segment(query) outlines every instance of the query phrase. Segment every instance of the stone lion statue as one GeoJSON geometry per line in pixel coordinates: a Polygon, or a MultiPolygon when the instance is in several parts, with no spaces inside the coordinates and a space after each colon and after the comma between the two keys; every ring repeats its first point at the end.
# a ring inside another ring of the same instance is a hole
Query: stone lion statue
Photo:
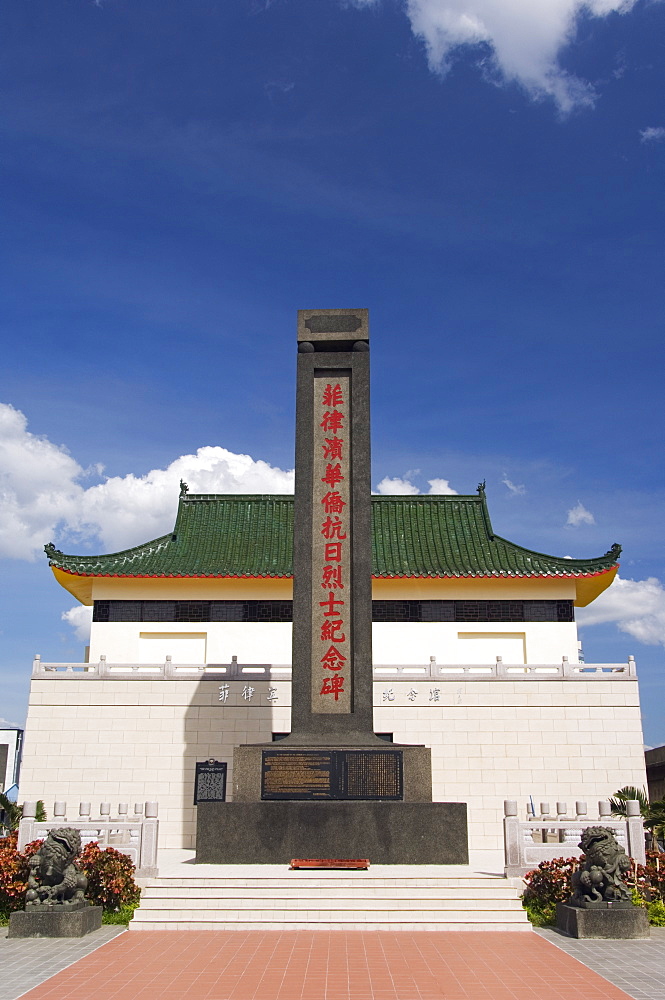
{"type": "Polygon", "coordinates": [[[587,828],[583,831],[579,847],[584,852],[585,860],[573,874],[571,882],[572,894],[570,905],[588,908],[603,907],[610,902],[614,905],[632,906],[630,890],[622,880],[622,874],[630,869],[631,861],[617,842],[614,831],[606,827],[597,826],[587,828]]]}
{"type": "Polygon", "coordinates": [[[40,848],[30,859],[30,869],[25,908],[41,905],[54,906],[68,903],[67,909],[73,909],[87,905],[84,894],[89,882],[75,861],[81,850],[81,834],[73,828],[55,828],[50,830],[46,839],[40,848]]]}

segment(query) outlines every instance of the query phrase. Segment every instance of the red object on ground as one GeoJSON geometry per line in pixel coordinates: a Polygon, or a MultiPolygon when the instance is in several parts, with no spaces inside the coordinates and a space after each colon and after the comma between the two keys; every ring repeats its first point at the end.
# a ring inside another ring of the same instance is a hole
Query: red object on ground
{"type": "Polygon", "coordinates": [[[290,865],[290,870],[299,869],[333,869],[364,870],[369,869],[370,865],[369,859],[292,859],[290,865]]]}
{"type": "Polygon", "coordinates": [[[120,935],[24,995],[20,1000],[630,1000],[627,994],[535,933],[488,932],[286,931],[187,931],[130,931],[120,935]]]}

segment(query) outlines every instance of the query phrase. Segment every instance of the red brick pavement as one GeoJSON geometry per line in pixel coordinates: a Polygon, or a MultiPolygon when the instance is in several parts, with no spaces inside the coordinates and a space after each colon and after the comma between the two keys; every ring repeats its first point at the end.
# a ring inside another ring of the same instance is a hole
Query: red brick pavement
{"type": "Polygon", "coordinates": [[[22,1000],[626,1000],[626,994],[536,934],[496,932],[442,932],[252,931],[154,931],[124,933],[23,996],[22,1000]]]}

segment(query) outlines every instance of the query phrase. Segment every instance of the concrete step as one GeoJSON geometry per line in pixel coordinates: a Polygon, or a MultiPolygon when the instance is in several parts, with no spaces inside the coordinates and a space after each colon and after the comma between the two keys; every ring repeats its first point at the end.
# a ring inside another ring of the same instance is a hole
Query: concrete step
{"type": "Polygon", "coordinates": [[[297,900],[305,898],[317,900],[324,896],[328,899],[377,899],[386,898],[403,901],[436,900],[465,898],[482,900],[503,899],[515,899],[515,890],[510,886],[477,889],[441,887],[427,887],[416,890],[406,887],[376,886],[336,887],[323,893],[320,889],[305,887],[299,889],[292,887],[224,887],[220,886],[172,888],[168,886],[151,886],[143,889],[143,899],[200,899],[207,900],[232,898],[261,899],[286,899],[297,900]]]}
{"type": "Polygon", "coordinates": [[[378,922],[371,919],[343,922],[337,920],[313,922],[311,920],[297,921],[286,919],[274,922],[235,920],[229,922],[204,920],[177,922],[161,921],[137,922],[136,915],[129,925],[129,929],[138,932],[144,931],[181,930],[243,931],[266,930],[291,931],[301,930],[308,931],[379,931],[438,932],[473,931],[532,932],[531,924],[525,918],[520,922],[500,921],[490,918],[485,921],[469,922],[462,919],[447,921],[416,923],[407,918],[401,923],[378,922]]]}
{"type": "Polygon", "coordinates": [[[239,930],[268,929],[299,930],[504,930],[527,931],[531,929],[520,901],[519,888],[503,878],[487,875],[423,876],[422,869],[415,866],[409,871],[402,867],[399,875],[391,876],[384,870],[375,874],[360,871],[352,876],[317,872],[286,872],[282,869],[257,873],[257,865],[249,878],[247,867],[234,870],[225,865],[223,874],[214,874],[209,870],[205,876],[182,877],[182,866],[177,875],[151,880],[143,890],[141,904],[130,925],[130,930],[197,929],[239,930]]]}

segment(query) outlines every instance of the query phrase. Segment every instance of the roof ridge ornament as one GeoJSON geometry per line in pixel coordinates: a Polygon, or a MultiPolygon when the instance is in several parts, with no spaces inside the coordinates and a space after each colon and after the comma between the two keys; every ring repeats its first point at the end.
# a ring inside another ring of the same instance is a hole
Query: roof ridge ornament
{"type": "Polygon", "coordinates": [[[477,489],[478,494],[482,499],[486,499],[485,487],[486,489],[486,481],[484,478],[483,481],[478,484],[477,489]]]}
{"type": "Polygon", "coordinates": [[[612,556],[615,561],[619,559],[622,551],[622,546],[618,543],[613,543],[611,547],[605,555],[607,557],[612,556]]]}
{"type": "Polygon", "coordinates": [[[64,558],[64,553],[60,550],[58,550],[52,542],[50,542],[44,545],[44,549],[45,553],[50,560],[56,559],[56,556],[60,556],[64,558]]]}
{"type": "Polygon", "coordinates": [[[179,495],[181,499],[183,497],[189,492],[189,485],[181,479],[180,482],[180,491],[179,495]]]}

